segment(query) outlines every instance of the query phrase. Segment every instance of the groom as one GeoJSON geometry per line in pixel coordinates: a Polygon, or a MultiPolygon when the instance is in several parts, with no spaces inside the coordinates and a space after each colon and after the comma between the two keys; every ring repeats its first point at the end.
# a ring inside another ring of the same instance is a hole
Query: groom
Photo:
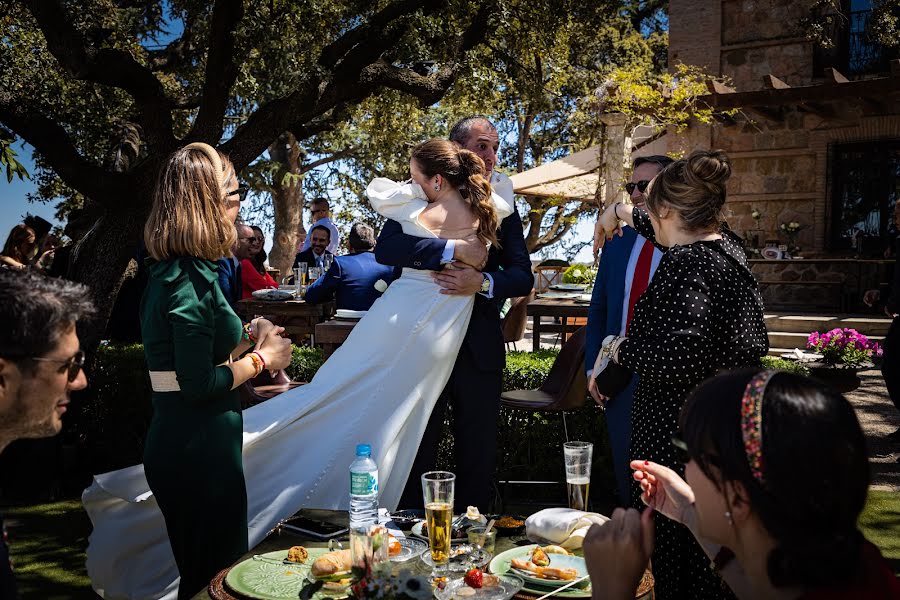
{"type": "MultiPolygon", "coordinates": [[[[375,247],[376,260],[387,265],[434,271],[434,280],[445,294],[475,297],[473,313],[452,373],[431,415],[399,505],[403,507],[422,506],[421,474],[435,468],[437,450],[447,409],[452,411],[456,471],[455,506],[457,512],[464,511],[466,506],[473,505],[487,511],[491,498],[491,482],[495,467],[497,448],[497,429],[505,354],[499,312],[502,299],[528,295],[533,285],[531,265],[524,239],[521,219],[515,211],[500,223],[498,234],[499,248],[491,247],[482,271],[457,262],[458,269],[442,271],[443,265],[459,260],[469,264],[482,264],[486,258],[484,245],[460,240],[425,239],[404,234],[398,222],[387,220],[375,247]]],[[[496,192],[514,207],[512,185],[507,176],[492,171],[496,164],[499,139],[496,128],[482,115],[461,119],[451,130],[450,140],[478,155],[485,163],[485,172],[496,192]]]]}

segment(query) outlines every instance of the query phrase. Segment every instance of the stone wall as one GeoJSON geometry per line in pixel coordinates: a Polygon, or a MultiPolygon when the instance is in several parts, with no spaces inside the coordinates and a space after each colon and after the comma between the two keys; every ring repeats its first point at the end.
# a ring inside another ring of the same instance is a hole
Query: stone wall
{"type": "Polygon", "coordinates": [[[841,260],[837,261],[790,260],[768,261],[750,260],[751,270],[759,282],[766,310],[818,310],[827,309],[854,312],[862,310],[861,299],[863,293],[869,289],[876,289],[888,279],[891,266],[882,262],[841,260]]]}

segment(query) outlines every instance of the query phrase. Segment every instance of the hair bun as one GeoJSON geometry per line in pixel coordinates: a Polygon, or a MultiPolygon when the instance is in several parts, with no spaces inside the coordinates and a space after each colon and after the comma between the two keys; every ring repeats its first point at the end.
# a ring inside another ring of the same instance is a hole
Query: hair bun
{"type": "Polygon", "coordinates": [[[724,188],[725,184],[731,175],[731,162],[725,153],[719,150],[699,150],[691,153],[688,158],[684,170],[684,176],[687,183],[695,185],[704,185],[711,188],[713,187],[724,188]]]}

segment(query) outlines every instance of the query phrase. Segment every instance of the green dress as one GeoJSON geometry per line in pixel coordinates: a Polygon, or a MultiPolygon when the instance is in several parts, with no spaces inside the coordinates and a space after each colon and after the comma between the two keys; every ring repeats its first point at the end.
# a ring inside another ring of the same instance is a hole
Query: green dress
{"type": "Polygon", "coordinates": [[[190,598],[205,587],[218,571],[229,566],[248,550],[247,501],[242,465],[242,419],[239,395],[233,387],[233,374],[227,366],[217,366],[226,361],[241,339],[242,325],[224,297],[217,282],[218,265],[211,261],[188,257],[149,263],[150,278],[141,303],[140,314],[145,355],[149,371],[175,371],[180,389],[174,392],[153,392],[153,416],[145,444],[144,463],[146,478],[165,519],[168,534],[180,575],[179,598],[190,598]]]}

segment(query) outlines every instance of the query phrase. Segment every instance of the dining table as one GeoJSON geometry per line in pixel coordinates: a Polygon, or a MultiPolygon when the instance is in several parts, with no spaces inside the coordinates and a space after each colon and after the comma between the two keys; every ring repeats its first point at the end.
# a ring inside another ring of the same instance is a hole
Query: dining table
{"type": "Polygon", "coordinates": [[[246,322],[258,316],[265,317],[277,325],[284,327],[286,334],[295,345],[308,341],[311,346],[316,342],[315,329],[316,325],[332,318],[335,313],[335,302],[331,300],[316,304],[312,304],[298,298],[287,300],[269,300],[250,298],[238,301],[235,312],[246,322]]]}
{"type": "MultiPolygon", "coordinates": [[[[276,527],[258,544],[231,566],[219,572],[211,581],[208,587],[194,596],[192,600],[246,600],[250,597],[239,594],[230,589],[225,581],[229,571],[244,561],[270,552],[287,550],[293,546],[303,546],[308,549],[329,547],[328,540],[318,540],[307,534],[286,528],[276,527]]],[[[337,526],[343,529],[348,526],[348,511],[317,509],[302,509],[298,513],[308,518],[337,526]]],[[[495,555],[517,547],[533,544],[522,532],[511,535],[501,534],[496,538],[495,555]]],[[[414,574],[427,577],[431,570],[421,558],[415,558],[403,563],[392,563],[392,572],[395,576],[401,571],[410,571],[414,574]]],[[[652,598],[653,579],[648,569],[636,593],[636,599],[652,598]]],[[[538,596],[522,590],[514,597],[520,600],[536,600],[538,596]]],[[[349,548],[349,536],[345,533],[337,538],[344,548],[349,548]]],[[[401,526],[403,535],[415,537],[411,532],[412,524],[401,526]]]]}
{"type": "Polygon", "coordinates": [[[360,319],[349,319],[335,318],[315,325],[315,338],[316,344],[322,347],[324,356],[326,360],[344,343],[360,319]]]}
{"type": "Polygon", "coordinates": [[[532,317],[533,351],[537,352],[540,348],[541,334],[547,332],[554,333],[571,334],[584,325],[583,321],[579,323],[575,319],[586,319],[589,311],[589,300],[586,293],[571,293],[551,291],[537,295],[535,299],[529,302],[526,309],[527,315],[532,317]],[[559,323],[554,322],[559,318],[559,323]]]}

